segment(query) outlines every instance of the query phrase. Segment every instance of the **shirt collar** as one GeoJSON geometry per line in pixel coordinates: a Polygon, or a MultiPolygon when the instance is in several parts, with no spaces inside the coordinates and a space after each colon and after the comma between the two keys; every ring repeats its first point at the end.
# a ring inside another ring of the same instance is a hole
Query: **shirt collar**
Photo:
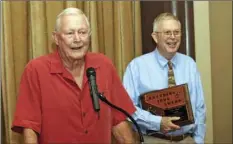
{"type": "Polygon", "coordinates": [[[60,56],[58,52],[58,50],[57,50],[53,53],[52,53],[50,61],[50,73],[63,73],[63,69],[64,69],[62,62],[60,58],[60,56]]]}
{"type": "MultiPolygon", "coordinates": [[[[53,53],[52,54],[50,61],[50,73],[63,73],[65,68],[63,64],[60,56],[58,52],[58,50],[57,50],[53,53]]],[[[92,67],[96,69],[100,66],[99,63],[100,62],[95,61],[93,57],[92,59],[92,53],[88,52],[87,53],[85,56],[85,72],[87,68],[92,67]]]]}
{"type": "Polygon", "coordinates": [[[92,67],[95,69],[99,68],[100,66],[100,61],[96,60],[96,57],[94,55],[96,54],[89,52],[85,55],[85,70],[86,72],[87,68],[92,67]]]}
{"type": "MultiPolygon", "coordinates": [[[[157,49],[157,47],[154,52],[155,52],[155,56],[161,68],[165,68],[167,65],[168,61],[165,57],[161,55],[157,49]]],[[[176,67],[177,63],[177,52],[170,61],[171,61],[173,66],[176,67]]]]}

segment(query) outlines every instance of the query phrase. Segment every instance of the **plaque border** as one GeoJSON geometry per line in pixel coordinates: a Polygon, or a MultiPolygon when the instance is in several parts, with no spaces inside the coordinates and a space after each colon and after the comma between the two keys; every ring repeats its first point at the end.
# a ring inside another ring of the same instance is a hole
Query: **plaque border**
{"type": "MultiPolygon", "coordinates": [[[[182,88],[185,93],[184,95],[185,99],[185,106],[187,111],[188,119],[189,120],[180,121],[176,121],[178,122],[174,121],[173,123],[178,124],[176,125],[183,126],[189,124],[193,124],[195,120],[194,119],[192,108],[191,104],[189,91],[188,86],[188,85],[186,82],[185,84],[177,85],[172,87],[181,87],[182,85],[182,88]]],[[[144,96],[150,93],[162,91],[166,89],[167,89],[169,88],[165,88],[163,89],[155,90],[147,92],[144,93],[139,96],[140,101],[143,108],[143,103],[146,103],[145,102],[144,100],[144,102],[143,101],[146,97],[144,96]]],[[[146,110],[145,108],[144,110],[148,111],[148,109],[146,110]]]]}

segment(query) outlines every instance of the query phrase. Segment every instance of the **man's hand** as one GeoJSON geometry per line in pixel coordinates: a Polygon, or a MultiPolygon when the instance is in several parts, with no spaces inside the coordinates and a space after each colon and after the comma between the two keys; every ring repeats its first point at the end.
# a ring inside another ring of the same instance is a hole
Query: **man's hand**
{"type": "Polygon", "coordinates": [[[179,120],[181,118],[179,117],[162,117],[161,123],[160,130],[162,133],[167,133],[167,132],[180,129],[180,126],[176,125],[171,121],[175,120],[179,120]]]}
{"type": "Polygon", "coordinates": [[[128,144],[132,144],[136,142],[136,140],[134,136],[132,128],[130,122],[126,121],[124,121],[120,123],[114,127],[113,127],[112,131],[114,136],[117,141],[117,143],[128,144]]]}

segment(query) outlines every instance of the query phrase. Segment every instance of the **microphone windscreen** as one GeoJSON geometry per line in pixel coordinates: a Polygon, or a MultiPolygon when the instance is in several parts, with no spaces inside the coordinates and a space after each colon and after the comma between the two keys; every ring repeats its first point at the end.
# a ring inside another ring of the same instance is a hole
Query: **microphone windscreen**
{"type": "Polygon", "coordinates": [[[92,76],[96,76],[96,73],[94,68],[90,67],[86,70],[86,76],[88,77],[92,75],[92,76]]]}

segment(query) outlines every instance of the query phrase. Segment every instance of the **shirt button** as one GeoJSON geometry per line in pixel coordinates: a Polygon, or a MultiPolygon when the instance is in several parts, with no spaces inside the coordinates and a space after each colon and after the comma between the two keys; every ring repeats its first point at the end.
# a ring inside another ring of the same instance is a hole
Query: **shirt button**
{"type": "Polygon", "coordinates": [[[83,111],[83,117],[87,116],[86,115],[85,111],[84,113],[83,111]]]}
{"type": "Polygon", "coordinates": [[[85,130],[85,134],[89,133],[88,132],[88,130],[85,130]]]}

